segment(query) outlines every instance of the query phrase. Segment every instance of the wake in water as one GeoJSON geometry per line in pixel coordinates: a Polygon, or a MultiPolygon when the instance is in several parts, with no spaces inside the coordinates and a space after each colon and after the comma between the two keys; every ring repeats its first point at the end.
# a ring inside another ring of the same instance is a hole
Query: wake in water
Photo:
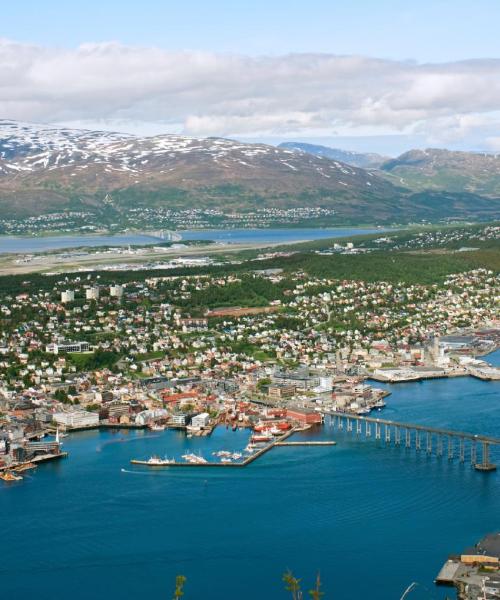
{"type": "Polygon", "coordinates": [[[122,437],[124,438],[115,439],[104,442],[96,447],[96,452],[101,452],[103,448],[104,448],[110,445],[140,441],[147,439],[153,439],[161,436],[158,434],[149,434],[140,437],[128,438],[122,437]]]}

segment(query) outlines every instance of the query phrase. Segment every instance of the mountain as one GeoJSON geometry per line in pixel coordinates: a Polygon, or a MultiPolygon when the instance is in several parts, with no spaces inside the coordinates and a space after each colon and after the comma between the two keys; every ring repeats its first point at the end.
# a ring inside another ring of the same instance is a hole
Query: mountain
{"type": "Polygon", "coordinates": [[[446,190],[452,192],[468,192],[495,198],[500,197],[500,156],[491,154],[443,150],[445,149],[427,149],[425,150],[412,150],[382,164],[381,169],[393,183],[416,190],[446,190]]]}
{"type": "Polygon", "coordinates": [[[377,168],[389,158],[375,153],[359,153],[333,148],[327,146],[296,142],[284,142],[277,147],[289,150],[308,153],[317,156],[322,156],[337,161],[341,161],[352,166],[368,169],[373,168],[377,168]]]}
{"type": "Polygon", "coordinates": [[[222,209],[226,212],[244,212],[261,208],[285,208],[319,206],[335,210],[337,222],[401,222],[424,218],[433,220],[451,216],[488,218],[497,211],[497,203],[470,195],[424,194],[419,196],[369,171],[324,157],[263,144],[249,144],[221,138],[197,138],[174,135],[139,137],[125,134],[50,127],[0,120],[0,218],[22,218],[66,210],[91,212],[99,216],[103,223],[128,221],[129,211],[150,208],[184,209],[189,208],[222,209]]]}

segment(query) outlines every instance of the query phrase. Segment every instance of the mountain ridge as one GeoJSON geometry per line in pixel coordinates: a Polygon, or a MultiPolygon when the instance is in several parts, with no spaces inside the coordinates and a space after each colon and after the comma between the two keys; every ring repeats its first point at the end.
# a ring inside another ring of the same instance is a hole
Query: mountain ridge
{"type": "Polygon", "coordinates": [[[434,193],[422,196],[376,173],[329,158],[263,144],[250,144],[224,138],[199,138],[177,135],[163,135],[144,137],[118,133],[62,128],[0,120],[0,218],[22,218],[66,210],[91,210],[112,221],[133,208],[223,208],[228,211],[241,212],[262,208],[326,207],[335,210],[336,222],[402,222],[421,219],[466,218],[472,214],[480,218],[495,218],[499,205],[471,194],[434,193]]]}

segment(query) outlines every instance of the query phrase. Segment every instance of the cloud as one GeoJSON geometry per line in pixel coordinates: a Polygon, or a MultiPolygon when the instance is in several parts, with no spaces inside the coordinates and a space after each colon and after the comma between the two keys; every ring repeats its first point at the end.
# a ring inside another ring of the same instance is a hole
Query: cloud
{"type": "Polygon", "coordinates": [[[395,133],[423,135],[436,144],[469,137],[496,140],[500,135],[500,120],[496,111],[500,105],[500,60],[487,59],[438,64],[421,64],[355,56],[339,56],[324,54],[296,54],[258,57],[200,52],[172,52],[156,48],[126,46],[116,43],[85,44],[75,49],[49,48],[0,39],[0,117],[41,122],[122,123],[144,124],[144,129],[151,133],[157,125],[163,132],[166,128],[192,135],[252,136],[301,134],[327,136],[339,131],[344,135],[385,134],[395,133]]]}

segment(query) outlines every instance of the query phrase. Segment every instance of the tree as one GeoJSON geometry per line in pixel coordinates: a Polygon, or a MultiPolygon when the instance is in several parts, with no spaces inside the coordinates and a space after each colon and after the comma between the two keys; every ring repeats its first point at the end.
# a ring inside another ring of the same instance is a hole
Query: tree
{"type": "Polygon", "coordinates": [[[292,572],[289,570],[283,574],[283,580],[285,583],[285,590],[291,592],[293,600],[302,600],[302,592],[300,586],[300,579],[294,577],[292,572]]]}
{"type": "Polygon", "coordinates": [[[319,571],[316,578],[315,586],[314,589],[309,591],[309,595],[311,596],[312,600],[321,600],[321,598],[324,594],[325,593],[321,591],[321,581],[319,571]]]}
{"type": "Polygon", "coordinates": [[[181,575],[180,575],[176,577],[176,584],[173,600],[177,600],[183,596],[184,596],[184,585],[186,581],[186,577],[181,575]]]}

